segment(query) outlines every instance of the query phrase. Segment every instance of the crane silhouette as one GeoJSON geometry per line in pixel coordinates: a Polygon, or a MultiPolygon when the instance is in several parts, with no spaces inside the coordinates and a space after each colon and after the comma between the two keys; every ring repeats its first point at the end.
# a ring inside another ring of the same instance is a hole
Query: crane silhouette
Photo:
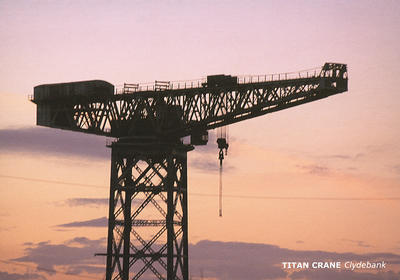
{"type": "MultiPolygon", "coordinates": [[[[209,130],[324,98],[348,90],[347,64],[325,63],[323,67],[309,71],[258,76],[240,77],[228,75],[213,75],[199,81],[179,82],[156,81],[152,84],[124,84],[123,88],[116,90],[112,84],[99,80],[40,85],[35,87],[31,101],[37,105],[37,125],[107,136],[116,139],[107,145],[112,148],[108,227],[107,252],[98,254],[106,256],[106,279],[138,279],[147,272],[159,279],[189,279],[188,262],[188,228],[187,153],[197,145],[207,145],[209,130]],[[182,138],[190,135],[190,144],[183,144],[182,138]]],[[[224,138],[218,140],[220,165],[224,157],[223,150],[228,148],[228,144],[224,138]]]]}

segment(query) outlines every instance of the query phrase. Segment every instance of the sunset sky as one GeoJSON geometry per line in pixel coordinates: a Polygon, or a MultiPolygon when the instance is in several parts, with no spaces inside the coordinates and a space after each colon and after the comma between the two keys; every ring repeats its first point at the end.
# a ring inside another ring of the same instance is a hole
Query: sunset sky
{"type": "Polygon", "coordinates": [[[106,251],[110,158],[110,150],[105,147],[106,138],[36,126],[36,106],[27,99],[35,86],[41,84],[96,79],[105,80],[113,84],[194,79],[222,73],[236,75],[281,73],[322,66],[326,62],[347,63],[349,72],[349,92],[229,126],[230,144],[224,176],[224,218],[218,218],[218,152],[215,142],[215,131],[211,131],[209,145],[190,152],[188,165],[190,268],[191,279],[400,279],[400,94],[399,90],[400,42],[400,1],[93,1],[22,1],[0,0],[0,279],[103,279],[105,271],[104,258],[92,256],[106,251]],[[390,263],[387,269],[379,271],[291,271],[282,269],[281,261],[310,261],[315,260],[378,260],[390,263]]]}

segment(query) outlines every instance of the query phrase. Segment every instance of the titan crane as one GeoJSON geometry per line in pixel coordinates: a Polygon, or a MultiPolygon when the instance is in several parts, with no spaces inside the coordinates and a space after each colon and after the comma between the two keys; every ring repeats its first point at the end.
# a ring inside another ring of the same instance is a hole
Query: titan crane
{"type": "MultiPolygon", "coordinates": [[[[187,153],[197,145],[207,145],[209,130],[320,99],[348,90],[347,64],[325,63],[323,67],[313,71],[262,76],[240,77],[225,75],[207,76],[205,80],[180,83],[157,81],[153,84],[125,84],[122,89],[116,91],[112,84],[101,80],[41,85],[34,87],[34,95],[31,99],[37,106],[37,125],[107,136],[115,139],[109,146],[111,150],[111,168],[107,252],[100,254],[106,256],[106,279],[138,279],[150,274],[157,279],[188,280],[188,203],[187,180],[187,153]],[[190,135],[190,144],[183,144],[182,138],[190,135]]],[[[218,141],[221,164],[227,144],[223,139],[218,141]]]]}

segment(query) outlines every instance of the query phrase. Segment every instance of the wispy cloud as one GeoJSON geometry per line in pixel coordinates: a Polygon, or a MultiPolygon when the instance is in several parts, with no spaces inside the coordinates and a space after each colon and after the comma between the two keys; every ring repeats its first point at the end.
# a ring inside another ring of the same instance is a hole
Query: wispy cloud
{"type": "Polygon", "coordinates": [[[372,246],[368,244],[364,241],[360,240],[343,239],[341,240],[347,242],[348,242],[356,245],[360,247],[367,248],[372,247],[372,246]]]}
{"type": "MultiPolygon", "coordinates": [[[[217,157],[211,158],[213,159],[202,157],[197,157],[195,158],[190,160],[188,165],[192,168],[199,170],[197,171],[208,172],[206,173],[213,172],[219,172],[219,160],[217,157]]],[[[234,167],[227,162],[229,161],[224,161],[223,164],[223,171],[225,172],[229,172],[235,169],[234,168],[234,167]]]]}
{"type": "Polygon", "coordinates": [[[51,275],[57,273],[57,266],[63,266],[67,267],[67,272],[74,272],[78,274],[83,272],[92,273],[100,273],[104,272],[102,265],[104,260],[94,257],[94,253],[101,253],[106,252],[105,243],[105,238],[101,238],[96,240],[91,240],[85,237],[78,237],[59,244],[53,244],[50,242],[42,242],[26,247],[24,256],[12,260],[12,261],[23,262],[28,262],[35,263],[38,267],[38,268],[51,275]]]}
{"type": "Polygon", "coordinates": [[[0,271],[0,279],[5,280],[16,280],[31,279],[35,279],[46,280],[46,277],[43,276],[39,274],[33,273],[26,273],[22,274],[16,273],[10,273],[2,271],[0,271]]]}
{"type": "Polygon", "coordinates": [[[101,217],[103,218],[94,219],[83,221],[77,221],[69,223],[57,225],[56,227],[62,227],[66,228],[73,227],[107,227],[108,225],[108,219],[105,217],[101,217]]]}
{"type": "MultiPolygon", "coordinates": [[[[220,280],[234,280],[251,279],[255,280],[276,279],[300,279],[305,280],[328,279],[354,279],[359,280],[374,279],[398,279],[400,275],[393,266],[400,263],[400,255],[385,253],[358,254],[354,253],[339,253],[323,251],[292,250],[273,245],[237,242],[223,242],[204,240],[194,244],[190,244],[190,269],[192,277],[214,278],[220,280]],[[317,261],[384,261],[388,263],[387,269],[377,272],[362,270],[357,271],[343,270],[333,270],[327,269],[315,270],[309,269],[298,271],[283,268],[282,263],[286,261],[308,262],[317,261]]],[[[94,253],[106,251],[104,238],[92,240],[85,237],[77,237],[60,244],[53,244],[47,241],[27,246],[24,256],[14,260],[21,262],[31,262],[40,266],[56,273],[56,266],[64,266],[69,273],[80,274],[85,272],[90,274],[95,273],[103,273],[106,269],[99,258],[92,257],[94,253]]]]}
{"type": "MultiPolygon", "coordinates": [[[[72,198],[56,202],[55,205],[65,207],[63,206],[76,207],[101,207],[108,206],[109,202],[109,198],[72,198]]],[[[137,198],[131,203],[136,204],[141,204],[146,199],[142,198],[137,198]]]]}
{"type": "Polygon", "coordinates": [[[399,175],[400,175],[400,164],[396,164],[398,165],[395,165],[392,167],[394,172],[399,175]]]}
{"type": "Polygon", "coordinates": [[[106,159],[110,159],[110,151],[105,146],[105,139],[106,138],[87,134],[40,127],[26,127],[28,128],[10,129],[0,129],[0,150],[7,153],[14,152],[14,153],[19,152],[52,155],[60,155],[84,157],[89,158],[106,159]]]}
{"type": "Polygon", "coordinates": [[[0,226],[0,232],[5,231],[9,231],[16,228],[16,226],[0,226]]]}
{"type": "Polygon", "coordinates": [[[306,165],[295,165],[299,168],[312,175],[322,176],[326,176],[330,174],[331,172],[331,170],[327,167],[322,165],[314,164],[310,164],[306,165]]]}
{"type": "Polygon", "coordinates": [[[335,154],[322,156],[325,158],[339,159],[344,160],[357,160],[366,156],[365,155],[364,153],[358,153],[354,154],[335,154]]]}
{"type": "MultiPolygon", "coordinates": [[[[99,159],[110,160],[110,149],[105,147],[106,138],[101,136],[89,135],[84,133],[74,132],[57,129],[38,127],[25,127],[16,129],[0,129],[0,151],[11,153],[18,153],[22,152],[27,153],[54,155],[74,156],[88,158],[95,158],[99,159]]],[[[193,154],[196,158],[189,163],[195,168],[205,171],[219,171],[218,148],[216,142],[216,135],[212,130],[209,134],[209,140],[207,145],[203,146],[196,146],[193,154]],[[205,159],[200,159],[199,155],[205,155],[205,159]],[[216,155],[212,159],[210,154],[216,155]]],[[[223,168],[230,170],[230,166],[227,165],[223,168]]]]}
{"type": "Polygon", "coordinates": [[[65,202],[67,205],[72,207],[77,206],[88,206],[97,207],[101,206],[108,205],[109,201],[107,198],[70,198],[72,199],[67,199],[65,202]]]}

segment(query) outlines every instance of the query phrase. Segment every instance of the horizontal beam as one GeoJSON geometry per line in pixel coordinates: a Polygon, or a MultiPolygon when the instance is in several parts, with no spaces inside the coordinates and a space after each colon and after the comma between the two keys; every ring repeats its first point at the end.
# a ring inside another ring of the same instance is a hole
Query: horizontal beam
{"type": "MultiPolygon", "coordinates": [[[[134,219],[136,220],[132,220],[132,226],[138,227],[149,226],[163,226],[167,224],[166,221],[167,220],[142,220],[134,219]]],[[[125,220],[115,220],[115,225],[118,225],[122,226],[125,224],[124,221],[125,220]]],[[[182,224],[181,222],[177,221],[173,221],[173,224],[176,225],[181,226],[182,224]]]]}
{"type": "Polygon", "coordinates": [[[223,126],[317,100],[347,91],[348,85],[347,66],[344,64],[326,63],[318,74],[308,77],[302,77],[269,81],[253,81],[240,83],[218,84],[214,86],[205,85],[187,89],[172,89],[165,87],[160,90],[136,91],[131,93],[94,96],[90,94],[69,95],[33,100],[37,105],[37,121],[39,125],[119,138],[132,137],[139,137],[151,139],[177,139],[203,131],[223,126]]]}

